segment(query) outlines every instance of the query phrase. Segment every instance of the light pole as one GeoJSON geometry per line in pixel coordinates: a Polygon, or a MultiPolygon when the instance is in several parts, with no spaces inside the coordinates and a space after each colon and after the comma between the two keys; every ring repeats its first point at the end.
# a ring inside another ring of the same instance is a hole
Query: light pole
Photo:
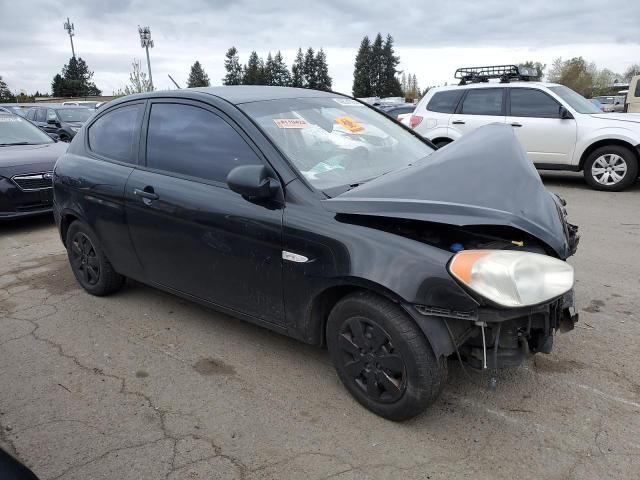
{"type": "Polygon", "coordinates": [[[149,52],[149,48],[154,48],[154,43],[151,38],[151,34],[149,26],[143,27],[138,26],[138,29],[140,37],[141,45],[146,51],[150,87],[153,92],[153,88],[154,90],[151,70],[149,52]]]}
{"type": "Polygon", "coordinates": [[[64,28],[67,32],[70,38],[72,51],[72,57],[75,58],[75,54],[73,41],[74,31],[74,24],[70,22],[69,18],[68,17],[66,23],[63,24],[64,28]]]}

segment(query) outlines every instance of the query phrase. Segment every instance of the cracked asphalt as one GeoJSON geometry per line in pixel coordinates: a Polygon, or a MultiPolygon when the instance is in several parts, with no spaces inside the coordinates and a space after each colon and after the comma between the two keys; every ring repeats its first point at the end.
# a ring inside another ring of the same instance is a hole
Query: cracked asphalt
{"type": "Polygon", "coordinates": [[[567,199],[571,221],[580,225],[582,239],[577,255],[570,260],[576,269],[580,322],[574,331],[556,337],[554,353],[529,359],[520,369],[499,372],[496,390],[487,389],[488,376],[474,373],[469,380],[455,362],[450,363],[450,382],[440,400],[425,414],[401,425],[383,420],[360,407],[341,386],[324,350],[305,345],[131,281],[115,296],[98,299],[83,292],[75,282],[51,218],[39,218],[0,226],[0,444],[31,467],[41,479],[337,479],[502,479],[526,477],[552,479],[640,479],[640,296],[640,183],[627,192],[612,194],[588,190],[578,175],[543,174],[547,186],[567,199]]]}

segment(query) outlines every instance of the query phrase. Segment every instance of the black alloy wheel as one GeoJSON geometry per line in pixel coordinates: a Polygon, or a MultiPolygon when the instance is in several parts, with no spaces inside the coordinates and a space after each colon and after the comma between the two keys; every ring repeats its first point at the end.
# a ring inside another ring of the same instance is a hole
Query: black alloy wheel
{"type": "Polygon", "coordinates": [[[73,269],[80,273],[83,280],[87,285],[96,285],[100,279],[100,263],[97,256],[95,248],[87,235],[79,230],[73,237],[70,247],[70,257],[73,269]]]}
{"type": "Polygon", "coordinates": [[[344,368],[355,384],[370,398],[383,403],[393,403],[401,397],[406,388],[406,368],[403,359],[395,350],[389,334],[377,323],[370,319],[362,317],[352,317],[343,324],[338,340],[338,344],[343,356],[344,368]]]}

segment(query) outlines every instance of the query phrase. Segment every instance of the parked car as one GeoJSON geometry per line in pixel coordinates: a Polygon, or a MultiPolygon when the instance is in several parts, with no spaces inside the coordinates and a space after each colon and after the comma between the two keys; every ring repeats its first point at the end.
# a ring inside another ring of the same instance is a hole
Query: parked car
{"type": "Polygon", "coordinates": [[[447,356],[457,353],[475,368],[519,366],[527,352],[550,352],[556,329],[571,329],[578,316],[573,309],[573,268],[565,261],[577,248],[577,229],[567,222],[563,200],[547,191],[507,125],[488,125],[442,151],[373,108],[336,93],[282,87],[232,86],[139,94],[112,101],[95,114],[57,163],[54,172],[54,215],[77,282],[91,295],[108,295],[122,288],[126,276],[312,344],[325,345],[344,385],[360,403],[383,417],[398,421],[418,414],[437,398],[447,380],[447,356]]]}
{"type": "Polygon", "coordinates": [[[625,112],[632,113],[640,113],[640,74],[632,78],[629,84],[629,89],[626,95],[625,104],[625,112]]]}
{"type": "Polygon", "coordinates": [[[605,110],[604,106],[596,99],[589,99],[589,101],[601,111],[604,112],[605,110]]]}
{"type": "Polygon", "coordinates": [[[52,172],[56,160],[66,149],[67,145],[63,143],[57,143],[45,133],[25,119],[16,115],[4,113],[0,113],[0,220],[50,213],[52,206],[52,172]]]}
{"type": "Polygon", "coordinates": [[[462,137],[480,126],[497,122],[510,125],[536,168],[543,170],[583,171],[585,179],[590,186],[598,190],[618,191],[630,186],[638,177],[640,134],[640,115],[605,114],[589,101],[566,86],[550,83],[526,81],[515,81],[509,77],[501,83],[490,83],[486,75],[479,80],[469,79],[462,85],[432,88],[419,103],[410,121],[411,126],[416,132],[440,146],[447,144],[462,137]]]}
{"type": "Polygon", "coordinates": [[[62,103],[62,105],[67,106],[77,106],[92,109],[94,110],[98,108],[103,102],[97,101],[66,101],[62,103]]]}
{"type": "Polygon", "coordinates": [[[93,114],[93,110],[81,107],[50,105],[45,106],[32,107],[27,113],[26,117],[45,132],[57,134],[62,142],[70,142],[82,126],[93,114]]]}
{"type": "Polygon", "coordinates": [[[380,110],[387,115],[401,122],[405,117],[410,116],[415,109],[416,105],[409,103],[402,103],[400,104],[390,105],[379,107],[380,110]]]}
{"type": "Polygon", "coordinates": [[[3,111],[7,113],[12,113],[18,115],[22,117],[25,117],[26,113],[26,109],[18,104],[0,104],[0,111],[3,111]]]}
{"type": "Polygon", "coordinates": [[[594,98],[603,106],[603,111],[608,113],[611,112],[624,112],[624,96],[599,96],[594,98]]]}

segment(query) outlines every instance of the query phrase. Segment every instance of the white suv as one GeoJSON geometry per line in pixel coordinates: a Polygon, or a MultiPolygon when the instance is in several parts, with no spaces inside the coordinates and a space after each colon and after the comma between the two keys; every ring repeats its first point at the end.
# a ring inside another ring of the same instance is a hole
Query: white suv
{"type": "Polygon", "coordinates": [[[437,145],[442,146],[483,125],[496,122],[510,124],[530,159],[538,169],[554,170],[583,171],[587,183],[595,189],[613,191],[621,190],[631,185],[638,178],[640,158],[640,114],[626,113],[603,113],[592,103],[566,86],[557,84],[523,81],[496,83],[485,81],[481,83],[432,88],[418,104],[409,122],[411,128],[437,145]]]}

